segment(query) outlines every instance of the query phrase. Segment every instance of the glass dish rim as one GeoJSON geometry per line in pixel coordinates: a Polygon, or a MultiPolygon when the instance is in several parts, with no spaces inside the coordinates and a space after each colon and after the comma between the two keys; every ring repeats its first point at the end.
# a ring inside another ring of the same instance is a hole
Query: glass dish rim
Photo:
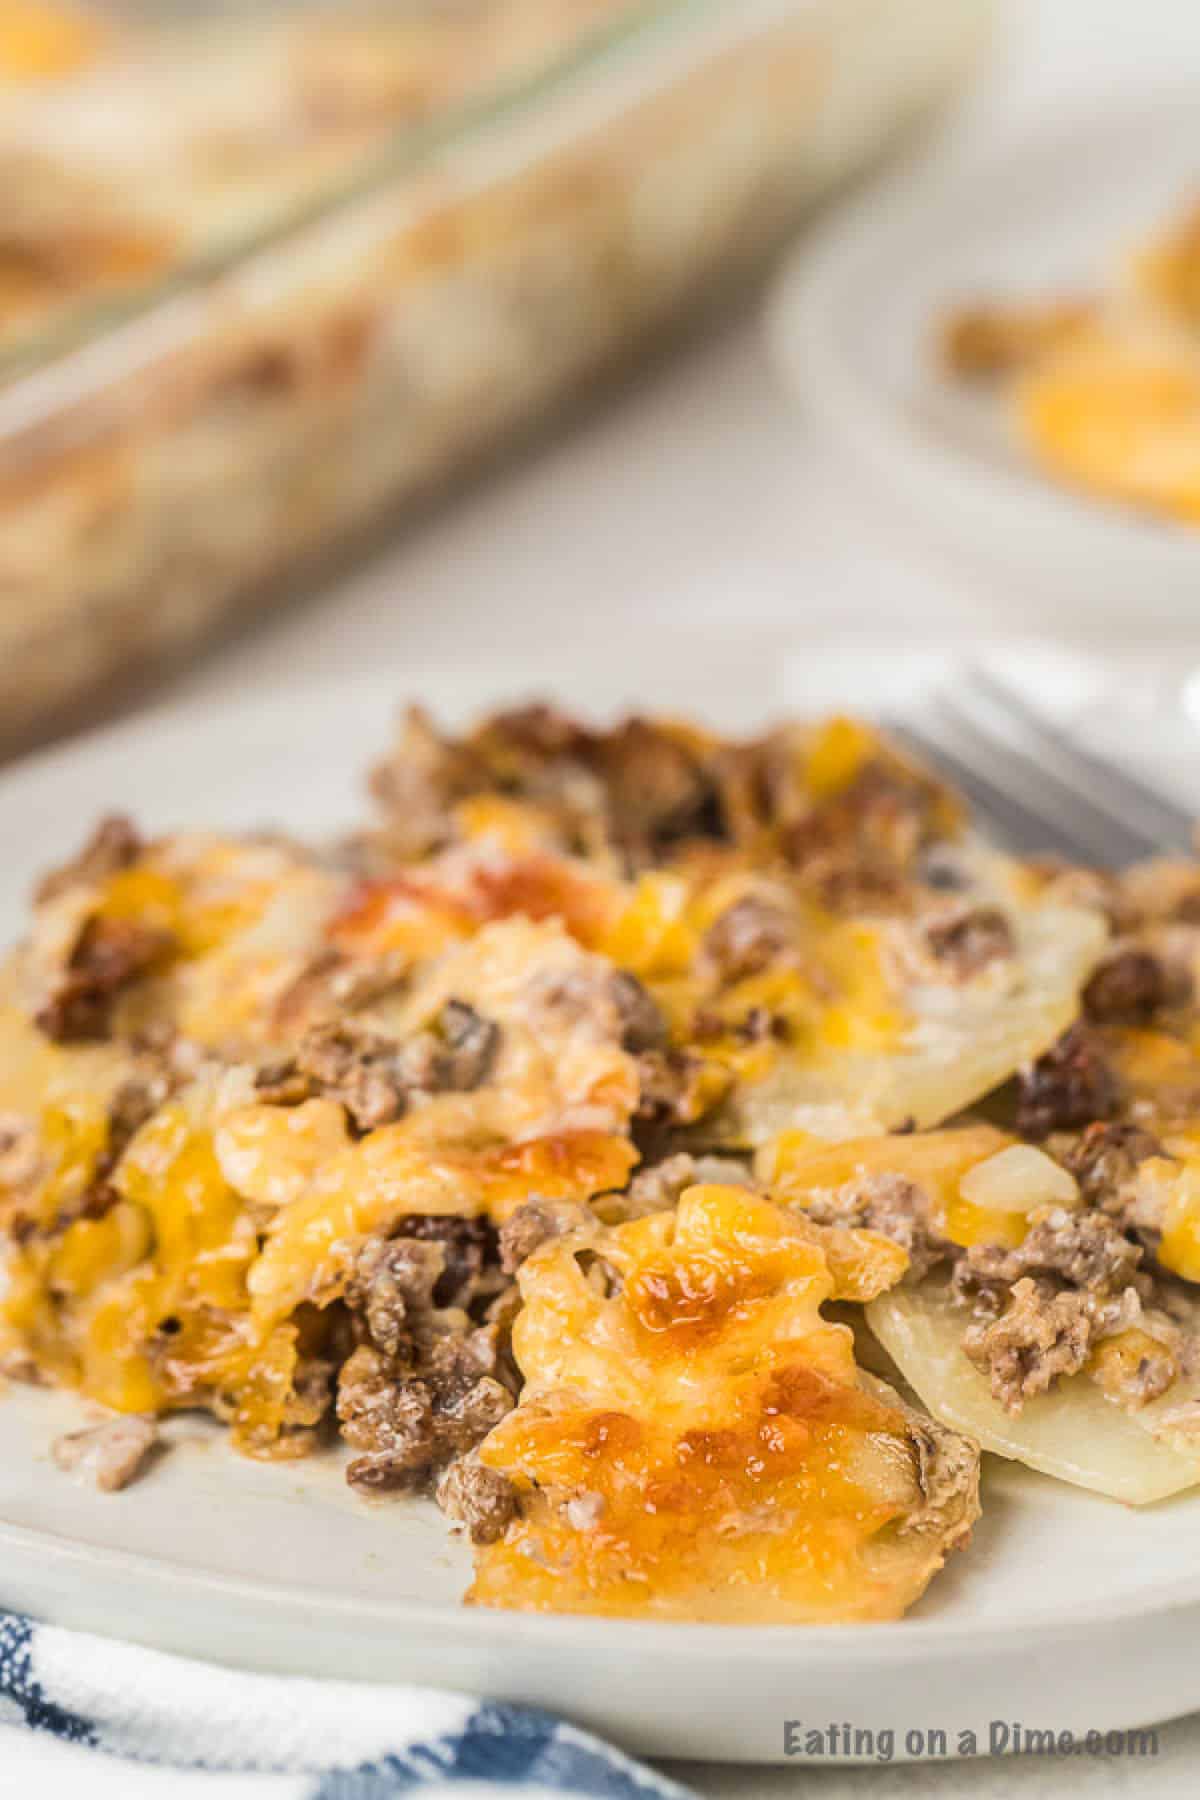
{"type": "Polygon", "coordinates": [[[621,67],[662,31],[685,33],[692,27],[727,14],[750,29],[759,18],[811,11],[817,0],[782,0],[754,5],[745,0],[625,0],[615,16],[569,42],[560,53],[424,120],[398,125],[385,139],[316,193],[285,207],[266,221],[238,232],[158,276],[80,303],[39,331],[36,327],[0,355],[0,393],[93,342],[225,277],[258,255],[285,244],[379,192],[439,154],[447,154],[485,137],[491,130],[526,119],[576,83],[621,67]]]}

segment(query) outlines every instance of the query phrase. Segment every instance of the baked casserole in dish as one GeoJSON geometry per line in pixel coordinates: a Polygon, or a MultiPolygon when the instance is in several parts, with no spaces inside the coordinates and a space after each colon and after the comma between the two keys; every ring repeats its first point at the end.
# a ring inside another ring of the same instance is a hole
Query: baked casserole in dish
{"type": "Polygon", "coordinates": [[[981,41],[985,0],[643,0],[470,0],[469,4],[222,9],[218,21],[148,29],[142,12],[64,13],[54,0],[9,0],[0,11],[0,166],[9,200],[0,246],[0,738],[9,744],[277,591],[283,577],[416,494],[433,489],[753,265],[813,199],[954,86],[981,41]]]}

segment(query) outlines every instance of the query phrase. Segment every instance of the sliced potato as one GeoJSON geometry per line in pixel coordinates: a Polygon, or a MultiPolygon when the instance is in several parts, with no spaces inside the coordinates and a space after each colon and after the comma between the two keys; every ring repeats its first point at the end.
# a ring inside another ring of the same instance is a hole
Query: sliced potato
{"type": "Polygon", "coordinates": [[[892,1130],[910,1121],[919,1129],[932,1128],[970,1106],[1048,1048],[1077,1016],[1079,993],[1106,941],[1106,927],[1097,915],[1075,908],[1013,904],[1005,906],[1016,942],[1016,954],[1003,969],[989,970],[989,978],[957,983],[916,980],[898,991],[907,1019],[897,1044],[865,1051],[821,1049],[814,1058],[782,1056],[758,1082],[744,1081],[734,1092],[722,1120],[724,1138],[758,1145],[792,1128],[831,1140],[892,1130]]]}
{"type": "Polygon", "coordinates": [[[987,1380],[962,1351],[963,1314],[952,1307],[944,1287],[929,1283],[918,1290],[899,1288],[875,1298],[866,1311],[869,1325],[923,1403],[943,1423],[976,1439],[982,1448],[1068,1482],[1134,1505],[1148,1504],[1200,1483],[1200,1438],[1190,1450],[1179,1392],[1138,1411],[1125,1411],[1109,1400],[1085,1373],[1064,1380],[1050,1393],[1027,1401],[1018,1417],[1010,1416],[992,1396],[987,1380]]]}

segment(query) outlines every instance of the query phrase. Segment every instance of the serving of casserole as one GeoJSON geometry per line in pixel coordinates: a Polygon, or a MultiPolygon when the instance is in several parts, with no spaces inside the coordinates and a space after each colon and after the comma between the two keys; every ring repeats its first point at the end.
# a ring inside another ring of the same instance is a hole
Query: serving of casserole
{"type": "Polygon", "coordinates": [[[733,740],[691,722],[634,716],[602,729],[540,704],[494,714],[457,736],[414,707],[372,778],[374,813],[331,846],[265,833],[148,835],[115,814],[40,884],[26,933],[5,964],[0,1022],[5,1368],[14,1379],[73,1388],[101,1411],[56,1443],[55,1459],[114,1489],[153,1469],[160,1418],[202,1410],[226,1426],[235,1450],[270,1464],[349,1450],[346,1480],[367,1497],[431,1494],[475,1547],[474,1605],[672,1620],[809,1623],[895,1619],[972,1535],[981,1447],[1099,1493],[1142,1505],[1197,1483],[1194,1282],[1200,1278],[1195,988],[1200,872],[1176,862],[1115,876],[1001,857],[974,836],[959,799],[870,728],[845,716],[733,740]]]}

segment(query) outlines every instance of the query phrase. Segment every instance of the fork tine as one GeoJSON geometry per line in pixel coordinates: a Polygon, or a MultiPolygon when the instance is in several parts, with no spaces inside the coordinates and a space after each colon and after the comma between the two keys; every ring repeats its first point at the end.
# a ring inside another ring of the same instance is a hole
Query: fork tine
{"type": "Polygon", "coordinates": [[[985,727],[984,723],[964,710],[953,697],[944,694],[938,698],[941,711],[953,729],[955,742],[965,760],[989,771],[995,784],[1016,793],[1026,809],[1042,819],[1060,848],[1069,842],[1082,851],[1084,858],[1098,866],[1117,867],[1146,856],[1152,846],[1149,840],[1057,779],[1053,772],[985,727]]]}
{"type": "Polygon", "coordinates": [[[1088,850],[1066,837],[1059,826],[1050,824],[1041,813],[1029,809],[1022,801],[972,764],[965,761],[950,747],[906,719],[893,718],[884,721],[885,728],[923,762],[941,770],[966,797],[980,823],[994,832],[1005,848],[1020,855],[1057,850],[1077,860],[1087,860],[1088,850]]]}
{"type": "Polygon", "coordinates": [[[988,670],[974,664],[965,671],[970,684],[995,708],[1020,727],[1043,755],[1052,755],[1061,776],[1103,809],[1127,824],[1134,817],[1152,850],[1192,850],[1194,841],[1195,817],[1134,776],[1072,740],[1062,729],[1039,715],[1007,682],[999,680],[988,670]]]}

